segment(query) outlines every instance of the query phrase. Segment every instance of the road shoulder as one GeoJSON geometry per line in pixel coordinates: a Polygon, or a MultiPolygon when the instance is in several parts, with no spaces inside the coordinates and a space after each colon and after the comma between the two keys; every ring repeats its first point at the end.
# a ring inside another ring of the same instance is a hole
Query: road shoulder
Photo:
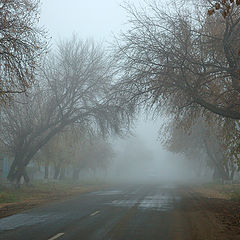
{"type": "Polygon", "coordinates": [[[103,184],[85,184],[59,183],[42,183],[34,184],[30,186],[23,186],[19,189],[9,188],[4,188],[4,190],[0,192],[0,219],[15,214],[40,206],[44,205],[44,204],[56,201],[61,201],[77,195],[99,190],[107,187],[103,184]]]}
{"type": "Polygon", "coordinates": [[[211,191],[208,188],[206,192],[201,187],[201,192],[199,187],[187,188],[179,190],[182,193],[178,193],[182,196],[182,200],[177,207],[173,212],[173,228],[172,226],[173,239],[180,240],[184,239],[189,240],[207,240],[227,240],[225,239],[231,240],[240,239],[240,201],[233,200],[221,193],[217,193],[217,190],[211,191]]]}

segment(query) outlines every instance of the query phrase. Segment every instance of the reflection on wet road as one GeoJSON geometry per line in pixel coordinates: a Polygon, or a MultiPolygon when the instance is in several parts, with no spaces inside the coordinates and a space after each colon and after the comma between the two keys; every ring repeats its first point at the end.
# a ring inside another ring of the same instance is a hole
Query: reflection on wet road
{"type": "Polygon", "coordinates": [[[168,193],[167,195],[161,194],[157,194],[155,195],[147,196],[140,200],[140,201],[136,199],[131,200],[125,199],[120,199],[111,201],[113,202],[107,203],[105,203],[114,206],[128,207],[132,207],[136,205],[137,205],[138,208],[143,209],[154,210],[163,211],[171,209],[173,207],[173,203],[177,198],[174,197],[169,195],[168,193]]]}
{"type": "Polygon", "coordinates": [[[171,239],[170,232],[171,212],[176,204],[180,199],[172,186],[161,186],[159,183],[154,185],[139,185],[119,186],[87,194],[81,195],[63,202],[54,203],[46,205],[21,214],[17,214],[6,218],[0,219],[0,239],[12,239],[23,240],[32,239],[36,240],[51,239],[115,239],[113,240],[122,239],[171,239]]]}

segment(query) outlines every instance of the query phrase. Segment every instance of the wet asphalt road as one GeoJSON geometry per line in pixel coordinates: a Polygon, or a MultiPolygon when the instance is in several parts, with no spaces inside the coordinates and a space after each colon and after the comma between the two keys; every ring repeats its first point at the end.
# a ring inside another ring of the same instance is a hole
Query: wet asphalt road
{"type": "Polygon", "coordinates": [[[172,230],[171,226],[172,218],[172,212],[179,199],[173,187],[159,184],[150,184],[146,185],[133,185],[117,186],[99,191],[81,195],[65,201],[50,204],[8,217],[0,219],[0,240],[52,240],[56,239],[61,240],[69,239],[74,240],[99,240],[103,239],[110,240],[168,240],[172,239],[172,230]]]}

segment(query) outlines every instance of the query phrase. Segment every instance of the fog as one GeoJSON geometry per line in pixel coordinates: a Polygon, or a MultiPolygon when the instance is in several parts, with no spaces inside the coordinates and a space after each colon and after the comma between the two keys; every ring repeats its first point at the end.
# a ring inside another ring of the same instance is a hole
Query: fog
{"type": "MultiPolygon", "coordinates": [[[[111,142],[114,152],[114,157],[111,162],[106,171],[95,172],[93,176],[107,180],[150,181],[177,181],[181,180],[186,181],[191,181],[190,179],[196,179],[196,170],[189,164],[189,160],[184,159],[184,155],[174,154],[164,149],[159,140],[159,131],[162,126],[163,118],[159,117],[153,121],[150,116],[147,119],[144,113],[139,116],[131,129],[131,133],[123,137],[111,137],[111,142]]],[[[88,1],[79,1],[69,0],[67,3],[63,0],[42,0],[40,24],[44,25],[50,37],[52,37],[51,43],[53,45],[61,39],[69,38],[73,33],[84,39],[93,39],[107,46],[113,41],[114,36],[118,36],[121,31],[125,31],[128,27],[127,23],[127,15],[126,10],[121,7],[124,1],[116,0],[108,0],[98,1],[94,0],[88,1]]],[[[91,178],[93,175],[88,176],[88,171],[83,170],[82,174],[83,178],[87,176],[91,178]]],[[[130,2],[137,5],[141,4],[136,0],[130,2]]]]}
{"type": "MultiPolygon", "coordinates": [[[[163,99],[169,88],[164,91],[156,103],[155,95],[158,95],[158,90],[154,93],[156,81],[155,76],[161,68],[152,73],[148,69],[154,69],[155,62],[152,66],[144,63],[147,70],[142,70],[142,56],[147,53],[146,60],[150,59],[148,53],[152,49],[146,49],[138,55],[128,58],[132,53],[144,48],[149,43],[149,47],[157,45],[151,36],[146,43],[135,39],[138,29],[144,29],[145,24],[141,25],[145,21],[151,26],[152,22],[148,23],[149,18],[146,12],[154,15],[153,20],[160,16],[157,12],[166,7],[166,0],[161,6],[161,1],[152,2],[153,5],[138,0],[127,2],[117,0],[85,1],[42,0],[40,7],[40,24],[44,30],[36,29],[44,40],[33,52],[44,50],[44,57],[39,60],[39,72],[36,76],[37,84],[30,89],[28,95],[17,95],[11,107],[2,110],[2,117],[0,146],[7,156],[5,173],[12,182],[23,178],[26,183],[33,179],[52,179],[56,180],[69,179],[75,180],[82,179],[92,179],[108,181],[132,181],[136,182],[161,181],[176,181],[209,180],[213,172],[216,178],[221,175],[234,175],[236,168],[234,159],[225,165],[225,157],[228,153],[221,150],[221,142],[216,140],[221,130],[211,127],[205,119],[193,114],[182,115],[181,108],[178,104],[179,96],[175,96],[165,104],[163,99]],[[24,141],[18,130],[12,131],[15,127],[17,121],[21,132],[26,132],[24,141]],[[24,167],[18,167],[16,162],[25,161],[24,167]],[[136,43],[136,51],[132,51],[131,45],[136,43]],[[149,79],[145,76],[146,72],[150,74],[149,79]],[[205,140],[211,134],[211,140],[205,140]],[[140,64],[134,65],[138,60],[140,64]],[[18,142],[25,143],[20,146],[18,142]]],[[[159,51],[153,50],[153,56],[159,51]]],[[[24,82],[23,86],[28,86],[28,82],[24,82]]],[[[28,74],[28,69],[21,74],[28,74]]],[[[163,38],[163,49],[166,45],[163,38]]],[[[42,52],[33,57],[40,56],[42,52]]]]}
{"type": "Polygon", "coordinates": [[[0,67],[1,71],[0,86],[0,239],[34,240],[41,239],[55,240],[60,239],[152,240],[161,239],[239,239],[240,217],[240,104],[240,0],[67,0],[0,0],[0,67]]]}
{"type": "Polygon", "coordinates": [[[112,141],[113,148],[116,155],[113,159],[112,164],[108,170],[107,178],[111,180],[142,182],[153,182],[170,181],[172,182],[181,181],[185,182],[200,179],[196,177],[196,173],[189,163],[189,160],[184,159],[182,155],[171,153],[163,148],[159,140],[159,129],[163,120],[160,118],[154,120],[150,119],[146,119],[145,115],[140,115],[139,119],[137,120],[130,136],[114,139],[112,141]]]}
{"type": "MultiPolygon", "coordinates": [[[[125,1],[115,0],[111,0],[95,1],[97,0],[81,1],[69,0],[67,3],[63,0],[42,0],[42,9],[41,14],[40,23],[45,26],[48,31],[53,38],[54,41],[67,37],[68,38],[74,33],[78,34],[81,38],[92,38],[98,41],[103,42],[110,42],[114,34],[118,34],[122,30],[127,28],[126,24],[126,13],[124,9],[119,6],[125,1]]],[[[134,2],[139,2],[135,0],[134,2]]]]}
{"type": "Polygon", "coordinates": [[[195,162],[185,158],[184,154],[176,154],[168,151],[160,144],[160,135],[159,130],[162,125],[164,118],[151,119],[153,118],[148,118],[143,114],[141,114],[132,127],[129,133],[121,137],[117,136],[112,136],[109,141],[114,153],[113,157],[107,166],[103,169],[97,169],[93,172],[86,169],[81,170],[79,179],[81,180],[102,181],[108,183],[167,183],[178,183],[187,184],[207,182],[211,180],[212,171],[205,168],[196,168],[195,162]]]}

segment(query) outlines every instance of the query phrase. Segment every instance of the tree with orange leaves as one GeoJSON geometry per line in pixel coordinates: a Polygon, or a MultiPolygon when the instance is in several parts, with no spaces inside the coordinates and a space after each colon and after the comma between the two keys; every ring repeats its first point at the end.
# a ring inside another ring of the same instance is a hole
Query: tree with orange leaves
{"type": "Polygon", "coordinates": [[[186,5],[183,11],[177,9],[174,13],[174,8],[168,12],[156,1],[149,3],[148,8],[140,9],[130,6],[125,6],[130,16],[130,30],[123,34],[116,46],[116,65],[120,76],[118,85],[119,91],[122,95],[126,95],[130,102],[139,105],[154,107],[158,110],[165,109],[170,113],[174,113],[177,120],[184,115],[197,114],[201,108],[227,118],[240,119],[240,58],[239,54],[240,44],[240,10],[235,4],[225,19],[218,14],[211,16],[203,15],[205,9],[207,13],[207,7],[196,12],[192,12],[192,6],[186,5]]]}
{"type": "Polygon", "coordinates": [[[1,74],[0,79],[0,102],[5,101],[10,98],[16,93],[21,93],[26,91],[34,81],[34,73],[39,60],[46,46],[45,35],[44,30],[38,27],[39,13],[39,8],[40,0],[0,0],[0,70],[1,74]]]}
{"type": "Polygon", "coordinates": [[[222,15],[225,18],[230,15],[232,10],[235,6],[235,5],[238,6],[240,5],[240,0],[208,0],[208,1],[211,6],[208,10],[208,15],[212,15],[213,14],[217,11],[219,11],[222,15]]]}

